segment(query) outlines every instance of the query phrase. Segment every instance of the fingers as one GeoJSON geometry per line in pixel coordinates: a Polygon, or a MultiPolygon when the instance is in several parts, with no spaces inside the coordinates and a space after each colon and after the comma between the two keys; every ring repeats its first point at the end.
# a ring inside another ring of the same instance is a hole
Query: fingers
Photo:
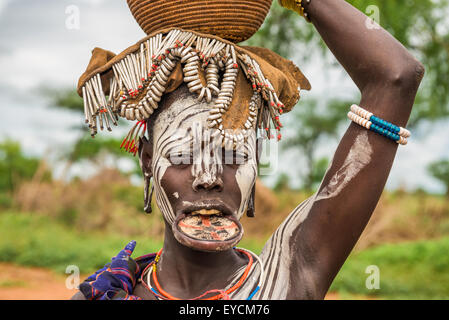
{"type": "Polygon", "coordinates": [[[136,244],[136,241],[133,240],[126,245],[124,249],[120,251],[116,258],[124,259],[125,258],[129,258],[133,252],[135,248],[136,244]]]}
{"type": "Polygon", "coordinates": [[[135,274],[139,272],[140,269],[138,264],[131,258],[129,258],[128,263],[128,270],[129,270],[131,274],[135,274]]]}
{"type": "Polygon", "coordinates": [[[133,252],[136,246],[136,241],[133,240],[131,241],[126,245],[124,249],[127,253],[130,256],[133,252]]]}

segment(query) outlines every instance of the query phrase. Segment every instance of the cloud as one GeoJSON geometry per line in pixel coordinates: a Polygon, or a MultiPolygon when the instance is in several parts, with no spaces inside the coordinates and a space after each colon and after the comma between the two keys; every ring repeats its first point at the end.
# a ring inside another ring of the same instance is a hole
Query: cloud
{"type": "Polygon", "coordinates": [[[1,15],[4,9],[5,9],[9,2],[12,2],[9,0],[0,0],[0,15],[1,15]]]}
{"type": "Polygon", "coordinates": [[[90,52],[96,45],[119,53],[139,40],[144,34],[132,17],[125,1],[53,1],[17,0],[3,6],[3,13],[0,22],[0,67],[3,74],[8,74],[1,81],[11,86],[29,88],[41,83],[58,86],[75,86],[79,77],[86,68],[90,58],[90,52]],[[66,28],[66,8],[69,4],[79,7],[80,19],[80,30],[71,30],[66,28]]]}

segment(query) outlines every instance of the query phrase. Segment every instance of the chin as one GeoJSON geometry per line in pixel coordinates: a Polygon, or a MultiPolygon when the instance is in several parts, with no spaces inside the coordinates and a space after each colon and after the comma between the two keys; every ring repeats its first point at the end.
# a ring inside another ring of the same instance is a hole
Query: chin
{"type": "Polygon", "coordinates": [[[183,209],[178,211],[176,218],[172,225],[172,231],[176,240],[182,244],[194,250],[210,252],[218,252],[228,250],[234,247],[242,238],[244,233],[243,228],[239,220],[225,205],[202,204],[200,205],[192,205],[183,209]]]}

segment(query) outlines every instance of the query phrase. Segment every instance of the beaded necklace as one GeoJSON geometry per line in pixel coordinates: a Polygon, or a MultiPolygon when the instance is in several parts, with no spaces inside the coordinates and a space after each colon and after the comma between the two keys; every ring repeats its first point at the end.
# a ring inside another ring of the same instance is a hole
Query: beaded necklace
{"type": "MultiPolygon", "coordinates": [[[[255,257],[261,268],[258,285],[256,287],[251,293],[246,300],[251,300],[261,287],[264,277],[264,269],[263,264],[259,257],[247,249],[239,248],[233,248],[236,250],[246,255],[249,260],[248,264],[242,276],[236,284],[227,290],[217,289],[209,290],[199,296],[189,300],[217,300],[221,299],[226,300],[230,300],[229,295],[243,285],[251,269],[253,262],[253,256],[255,257]],[[218,294],[214,296],[203,299],[201,298],[214,292],[218,292],[218,294]]],[[[159,262],[162,251],[162,248],[157,254],[155,258],[145,269],[142,273],[142,284],[160,300],[184,300],[171,295],[162,289],[157,279],[156,273],[157,271],[157,263],[159,262]],[[148,268],[151,268],[147,275],[147,280],[143,281],[143,277],[148,268]],[[157,290],[152,287],[150,278],[152,278],[157,290]]]]}

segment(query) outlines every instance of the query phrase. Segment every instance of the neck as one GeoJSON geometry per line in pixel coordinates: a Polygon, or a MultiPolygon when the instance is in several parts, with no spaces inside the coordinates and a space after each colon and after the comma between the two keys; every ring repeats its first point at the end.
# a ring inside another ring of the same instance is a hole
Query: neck
{"type": "Polygon", "coordinates": [[[166,225],[165,237],[162,255],[158,265],[157,278],[163,289],[172,295],[179,298],[188,299],[198,296],[206,291],[216,289],[223,289],[235,280],[236,271],[248,263],[247,259],[233,249],[220,252],[206,252],[194,250],[181,244],[175,239],[171,230],[170,226],[166,225]]]}

